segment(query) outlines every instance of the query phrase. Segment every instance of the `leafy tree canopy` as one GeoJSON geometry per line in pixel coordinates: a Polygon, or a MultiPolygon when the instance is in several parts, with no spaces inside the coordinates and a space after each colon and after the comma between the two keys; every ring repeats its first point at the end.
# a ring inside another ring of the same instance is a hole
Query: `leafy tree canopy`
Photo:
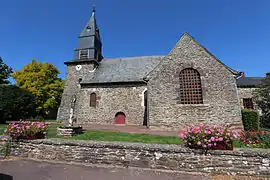
{"type": "Polygon", "coordinates": [[[57,68],[51,63],[47,63],[37,62],[36,60],[32,60],[31,62],[24,66],[21,71],[15,71],[12,75],[16,82],[19,87],[27,89],[29,91],[35,96],[36,100],[37,109],[39,114],[45,116],[49,113],[50,110],[58,108],[60,104],[61,100],[62,93],[64,88],[64,81],[58,78],[59,72],[57,68]]]}
{"type": "Polygon", "coordinates": [[[266,78],[264,79],[264,83],[261,88],[260,87],[257,91],[256,102],[261,109],[262,111],[262,126],[266,128],[270,128],[270,72],[266,74],[266,78]]]}
{"type": "Polygon", "coordinates": [[[31,93],[24,89],[22,89],[14,85],[0,85],[0,100],[1,98],[0,105],[0,124],[5,123],[8,119],[9,121],[14,120],[18,120],[36,116],[35,100],[34,96],[31,93]]]}
{"type": "Polygon", "coordinates": [[[0,84],[9,84],[10,82],[9,83],[8,79],[10,76],[12,72],[13,74],[12,68],[8,66],[4,63],[2,58],[0,56],[0,84]]]}

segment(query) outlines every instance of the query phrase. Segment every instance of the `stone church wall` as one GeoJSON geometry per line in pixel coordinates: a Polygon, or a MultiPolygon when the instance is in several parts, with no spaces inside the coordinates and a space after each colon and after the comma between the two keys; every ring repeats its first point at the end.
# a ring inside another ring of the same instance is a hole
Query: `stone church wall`
{"type": "Polygon", "coordinates": [[[114,120],[116,112],[123,112],[126,116],[126,125],[143,125],[145,106],[144,108],[143,97],[144,92],[146,89],[146,85],[128,84],[130,85],[116,85],[93,87],[82,87],[79,93],[79,100],[77,106],[76,112],[78,124],[114,124],[114,120]],[[90,94],[94,92],[97,96],[97,103],[96,107],[90,107],[90,94]]]}
{"type": "Polygon", "coordinates": [[[149,97],[149,123],[150,127],[154,127],[177,130],[185,124],[189,124],[202,122],[217,123],[229,123],[238,127],[242,127],[241,114],[241,110],[237,94],[236,82],[233,74],[220,62],[211,55],[193,39],[189,35],[185,34],[169,54],[169,55],[164,58],[157,68],[154,69],[149,75],[148,89],[149,97]],[[179,72],[186,68],[194,68],[200,73],[202,85],[203,99],[203,104],[180,104],[179,99],[179,72]]]}
{"type": "MultiPolygon", "coordinates": [[[[75,107],[76,106],[79,100],[78,97],[79,97],[80,89],[80,83],[79,85],[80,78],[83,78],[83,76],[93,69],[91,68],[93,68],[91,63],[80,63],[80,64],[82,67],[79,71],[75,69],[77,64],[73,64],[67,65],[66,74],[65,84],[60,106],[58,110],[57,121],[62,122],[68,122],[69,117],[69,113],[71,106],[71,100],[74,95],[77,97],[76,103],[75,107]]],[[[75,110],[75,115],[76,113],[76,108],[75,110]]]]}
{"type": "Polygon", "coordinates": [[[113,124],[115,115],[117,112],[121,112],[125,113],[126,117],[126,124],[143,125],[144,113],[145,108],[143,102],[143,94],[146,88],[146,85],[138,84],[119,85],[115,85],[92,87],[82,87],[79,83],[79,79],[84,77],[87,73],[88,76],[92,68],[90,63],[86,63],[82,65],[81,71],[76,71],[76,65],[68,65],[66,75],[65,86],[60,106],[58,112],[57,121],[67,123],[69,118],[69,113],[71,106],[71,100],[73,95],[77,96],[74,114],[78,124],[87,124],[91,123],[96,124],[113,124]],[[97,107],[90,107],[90,94],[94,91],[97,95],[97,107]]]}

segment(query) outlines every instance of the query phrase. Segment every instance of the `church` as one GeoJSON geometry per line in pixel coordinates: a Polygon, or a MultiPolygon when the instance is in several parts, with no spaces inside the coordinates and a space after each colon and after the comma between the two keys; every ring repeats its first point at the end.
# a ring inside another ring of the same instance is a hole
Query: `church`
{"type": "Polygon", "coordinates": [[[244,77],[243,73],[237,71],[227,66],[218,59],[192,37],[188,33],[184,33],[180,39],[170,51],[168,54],[160,56],[149,56],[114,58],[104,58],[102,54],[102,43],[98,26],[97,26],[95,9],[93,9],[92,16],[80,34],[78,40],[78,47],[75,51],[74,59],[64,62],[67,67],[65,85],[60,107],[58,109],[57,120],[64,123],[68,121],[70,117],[70,110],[74,102],[74,117],[79,125],[89,124],[99,124],[132,125],[145,126],[152,129],[169,130],[177,130],[187,124],[191,124],[203,122],[220,124],[224,123],[228,123],[235,127],[242,128],[241,111],[242,108],[253,108],[251,87],[255,84],[261,82],[260,78],[250,78],[244,77]]]}

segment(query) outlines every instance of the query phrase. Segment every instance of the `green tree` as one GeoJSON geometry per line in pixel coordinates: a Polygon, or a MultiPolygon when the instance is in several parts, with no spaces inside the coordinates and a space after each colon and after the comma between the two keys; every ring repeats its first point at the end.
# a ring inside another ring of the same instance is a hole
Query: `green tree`
{"type": "Polygon", "coordinates": [[[19,88],[18,86],[12,85],[0,85],[0,100],[1,98],[0,105],[0,124],[5,123],[8,119],[9,121],[14,120],[18,120],[27,118],[32,117],[34,117],[36,113],[35,103],[35,99],[33,95],[31,93],[24,89],[19,88]]]}
{"type": "Polygon", "coordinates": [[[13,74],[12,68],[6,65],[3,61],[1,57],[0,58],[0,84],[9,84],[10,82],[9,83],[8,79],[10,76],[12,72],[13,74]]]}
{"type": "Polygon", "coordinates": [[[64,88],[64,81],[58,78],[59,72],[57,68],[51,63],[47,63],[37,62],[36,60],[32,60],[31,62],[25,65],[21,71],[15,71],[12,75],[16,82],[19,87],[27,89],[29,91],[35,96],[36,99],[37,113],[43,117],[46,117],[50,111],[58,108],[60,104],[61,100],[62,93],[64,88]]]}
{"type": "Polygon", "coordinates": [[[263,80],[264,84],[256,91],[256,102],[262,111],[262,113],[261,126],[266,128],[270,128],[270,72],[266,74],[266,78],[263,80]]]}

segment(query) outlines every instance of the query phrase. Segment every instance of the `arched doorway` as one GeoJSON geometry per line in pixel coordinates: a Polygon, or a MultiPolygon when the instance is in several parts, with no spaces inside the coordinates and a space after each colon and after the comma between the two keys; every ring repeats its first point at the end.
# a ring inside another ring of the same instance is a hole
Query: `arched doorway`
{"type": "Polygon", "coordinates": [[[126,117],[124,113],[122,112],[117,112],[115,115],[115,124],[120,125],[124,125],[125,123],[125,119],[126,117]]]}
{"type": "Polygon", "coordinates": [[[144,93],[144,115],[143,126],[147,126],[147,90],[145,90],[144,93]]]}

